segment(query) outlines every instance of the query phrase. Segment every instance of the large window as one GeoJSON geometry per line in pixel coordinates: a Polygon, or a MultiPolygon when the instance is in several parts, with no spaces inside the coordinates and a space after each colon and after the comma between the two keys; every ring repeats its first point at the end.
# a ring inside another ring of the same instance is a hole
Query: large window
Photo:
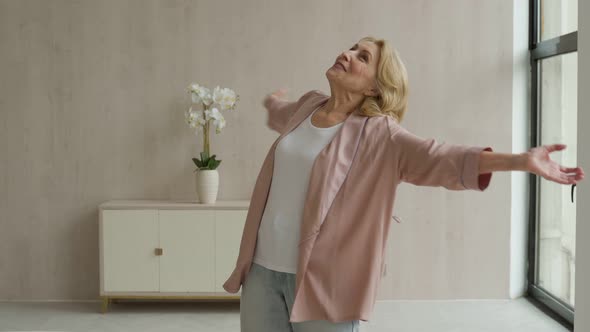
{"type": "MultiPolygon", "coordinates": [[[[530,38],[532,111],[531,124],[531,145],[535,146],[557,143],[565,143],[568,149],[552,153],[550,158],[563,165],[577,165],[577,16],[577,0],[531,0],[531,31],[530,38]]],[[[555,313],[573,325],[575,302],[575,239],[576,211],[575,186],[568,186],[549,181],[531,174],[531,204],[529,266],[529,294],[538,300],[555,313]]]]}

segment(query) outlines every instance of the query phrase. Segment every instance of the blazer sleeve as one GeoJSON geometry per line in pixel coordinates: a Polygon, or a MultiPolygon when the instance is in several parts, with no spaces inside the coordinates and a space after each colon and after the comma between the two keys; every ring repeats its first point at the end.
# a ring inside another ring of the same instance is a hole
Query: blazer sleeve
{"type": "Polygon", "coordinates": [[[268,96],[266,96],[263,102],[264,107],[267,109],[267,126],[281,134],[282,134],[286,125],[292,117],[301,106],[301,104],[311,96],[318,93],[317,90],[313,90],[306,93],[296,101],[284,101],[268,96]]]}
{"type": "Polygon", "coordinates": [[[400,180],[406,182],[421,186],[441,186],[451,190],[468,190],[484,191],[489,185],[492,173],[479,174],[479,164],[482,151],[493,151],[491,147],[483,147],[460,145],[438,142],[433,138],[422,138],[408,131],[400,125],[392,137],[395,146],[399,149],[398,165],[400,180]]]}

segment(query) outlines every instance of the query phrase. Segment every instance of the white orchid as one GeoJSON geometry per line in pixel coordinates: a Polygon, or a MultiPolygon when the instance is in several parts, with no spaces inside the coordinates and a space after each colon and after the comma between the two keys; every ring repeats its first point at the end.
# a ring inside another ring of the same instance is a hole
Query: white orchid
{"type": "Polygon", "coordinates": [[[207,121],[212,119],[213,123],[216,127],[216,133],[220,133],[222,128],[225,127],[225,120],[223,116],[219,111],[218,109],[214,107],[210,110],[206,110],[205,113],[205,117],[207,121]]]}
{"type": "Polygon", "coordinates": [[[200,116],[196,119],[195,123],[195,127],[196,127],[200,130],[202,130],[205,126],[207,121],[202,118],[204,117],[200,116]]]}
{"type": "Polygon", "coordinates": [[[189,86],[189,91],[191,94],[193,104],[194,103],[202,103],[206,105],[204,106],[209,106],[213,102],[212,98],[211,93],[209,89],[203,86],[201,86],[195,83],[194,83],[189,86]]]}
{"type": "Polygon", "coordinates": [[[213,102],[217,105],[223,110],[233,110],[237,101],[238,97],[234,91],[228,88],[220,88],[218,85],[213,92],[213,102]]]}
{"type": "Polygon", "coordinates": [[[226,123],[225,119],[223,118],[222,118],[218,120],[214,120],[214,124],[216,127],[216,132],[218,135],[221,131],[221,129],[225,127],[226,123]]]}
{"type": "Polygon", "coordinates": [[[205,115],[207,119],[212,120],[213,120],[213,122],[217,127],[220,122],[220,121],[224,120],[224,118],[217,108],[213,108],[209,111],[205,111],[205,115]]]}
{"type": "Polygon", "coordinates": [[[206,121],[207,120],[210,120],[215,118],[219,116],[217,115],[221,115],[216,107],[214,107],[209,110],[205,110],[204,112],[206,121]]]}
{"type": "Polygon", "coordinates": [[[234,110],[239,97],[233,90],[217,86],[212,93],[209,89],[196,83],[191,83],[187,89],[191,97],[192,104],[202,104],[203,111],[194,110],[192,105],[185,113],[185,120],[191,128],[196,129],[197,134],[203,131],[203,146],[204,152],[201,152],[201,159],[193,158],[193,160],[199,169],[207,169],[205,168],[215,169],[222,160],[215,160],[215,155],[209,155],[209,134],[210,128],[209,124],[212,122],[218,135],[225,126],[226,121],[221,112],[227,110],[234,110]]]}
{"type": "Polygon", "coordinates": [[[195,128],[199,130],[211,121],[216,128],[216,133],[220,133],[221,129],[225,127],[226,123],[225,119],[220,111],[230,110],[234,110],[239,97],[232,89],[216,86],[212,94],[209,89],[196,83],[191,83],[187,89],[191,96],[191,100],[193,104],[203,104],[203,111],[197,111],[191,106],[185,115],[187,122],[191,128],[195,128]]]}
{"type": "Polygon", "coordinates": [[[190,128],[197,129],[198,133],[201,129],[206,123],[206,121],[203,116],[203,111],[193,110],[192,105],[185,113],[185,119],[190,128]]]}

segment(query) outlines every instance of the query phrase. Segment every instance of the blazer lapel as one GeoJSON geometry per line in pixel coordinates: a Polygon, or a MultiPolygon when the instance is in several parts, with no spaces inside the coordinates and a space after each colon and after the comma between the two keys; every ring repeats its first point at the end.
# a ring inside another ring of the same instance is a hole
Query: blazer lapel
{"type": "Polygon", "coordinates": [[[301,232],[300,243],[305,241],[317,234],[320,229],[336,195],[341,187],[347,176],[358,149],[362,132],[368,118],[358,114],[358,110],[355,110],[345,121],[329,144],[319,153],[314,162],[312,168],[308,186],[308,191],[304,205],[303,218],[301,226],[301,232]]]}
{"type": "MultiPolygon", "coordinates": [[[[318,232],[337,193],[344,182],[358,148],[367,117],[359,115],[359,111],[357,108],[344,122],[328,145],[320,151],[313,164],[308,186],[308,192],[304,206],[303,217],[300,232],[300,242],[307,240],[318,232]]],[[[302,107],[301,111],[295,113],[287,125],[287,128],[271,148],[272,159],[274,162],[274,155],[277,143],[298,126],[316,109],[329,100],[328,96],[311,100],[309,107],[302,107]]]]}
{"type": "MultiPolygon", "coordinates": [[[[361,136],[368,117],[359,115],[359,111],[357,108],[344,122],[328,145],[320,151],[313,164],[308,186],[308,193],[304,204],[303,219],[301,224],[300,243],[310,238],[318,232],[336,195],[347,176],[359,146],[361,136]]],[[[281,139],[292,131],[306,119],[316,109],[327,101],[329,96],[311,101],[309,107],[303,107],[301,111],[295,113],[287,125],[286,129],[275,142],[271,148],[271,170],[274,160],[274,155],[277,145],[281,139]]],[[[270,176],[272,180],[272,170],[270,176]]]]}

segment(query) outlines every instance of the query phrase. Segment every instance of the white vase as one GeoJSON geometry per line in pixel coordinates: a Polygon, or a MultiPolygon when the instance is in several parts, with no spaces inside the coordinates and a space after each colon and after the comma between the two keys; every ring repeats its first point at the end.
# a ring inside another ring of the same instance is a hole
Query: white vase
{"type": "Polygon", "coordinates": [[[196,178],[196,189],[199,200],[200,203],[209,204],[216,202],[219,184],[219,174],[217,169],[213,170],[197,170],[195,180],[196,178]]]}

